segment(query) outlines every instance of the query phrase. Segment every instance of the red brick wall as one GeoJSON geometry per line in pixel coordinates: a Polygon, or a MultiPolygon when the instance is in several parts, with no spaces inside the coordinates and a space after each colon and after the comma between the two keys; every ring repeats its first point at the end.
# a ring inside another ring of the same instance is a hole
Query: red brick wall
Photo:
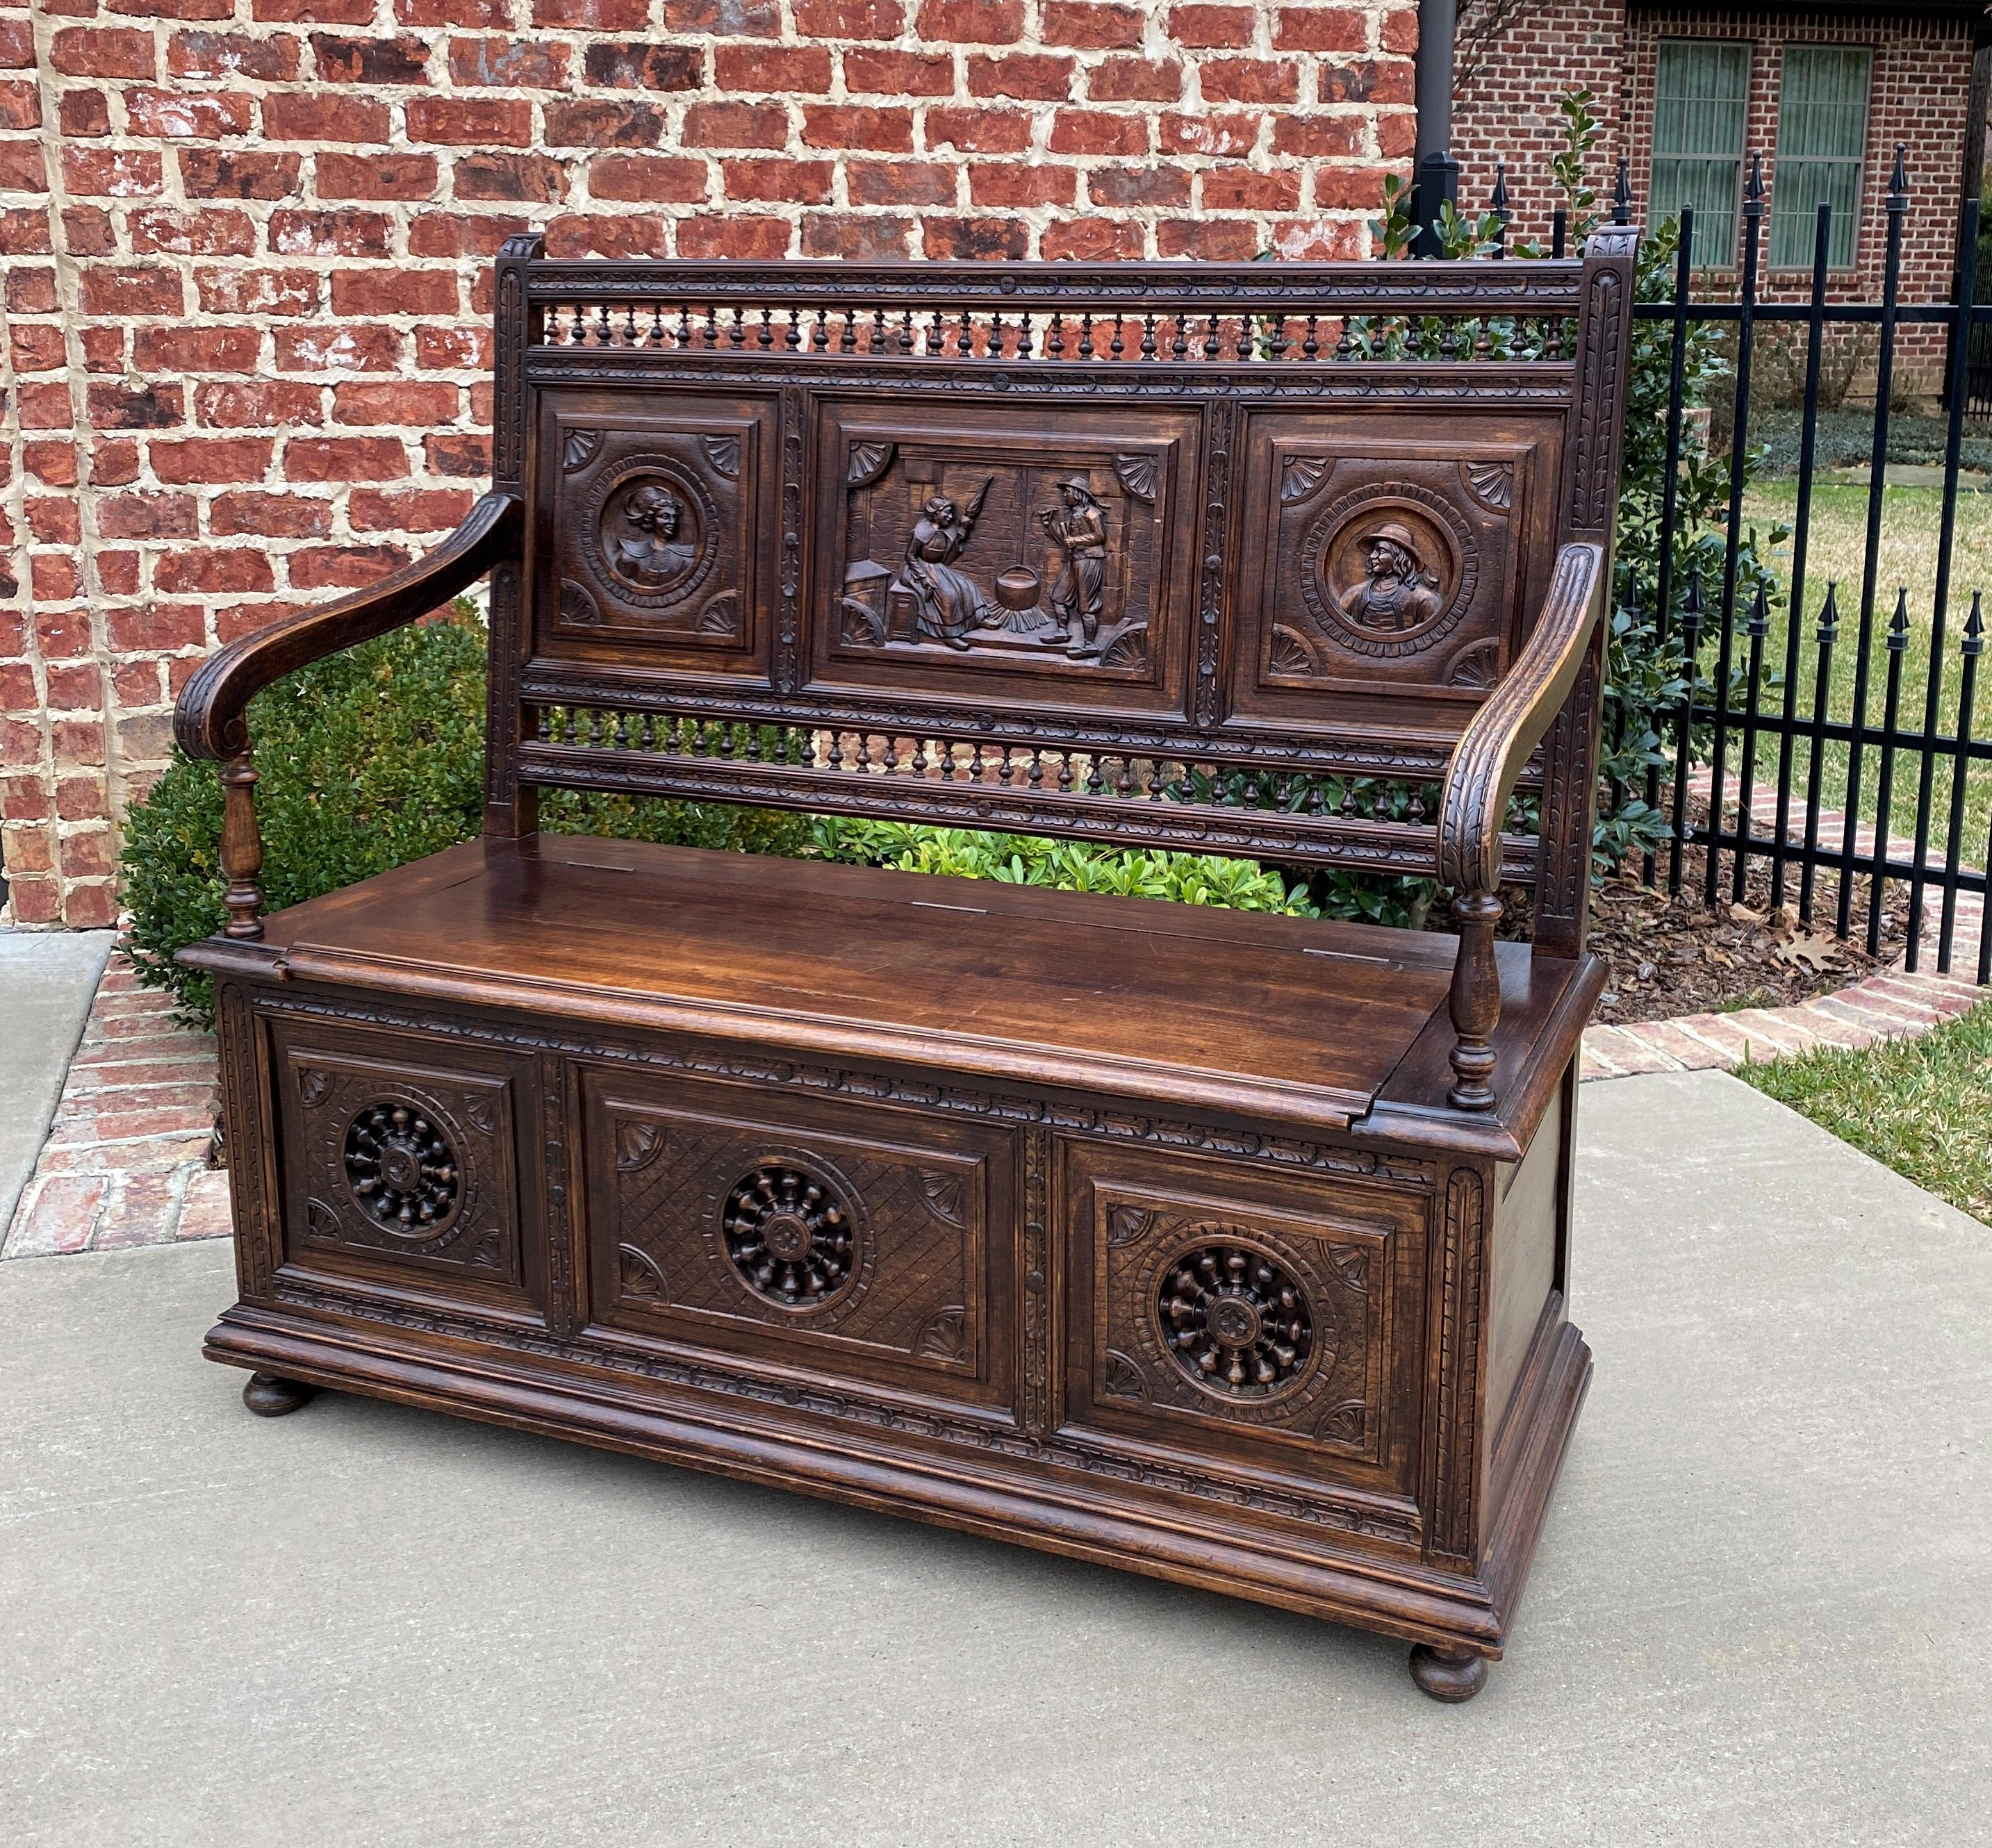
{"type": "Polygon", "coordinates": [[[1409,155],[1416,0],[1155,5],[1070,0],[0,0],[0,297],[9,419],[0,467],[0,839],[20,921],[98,925],[113,915],[117,817],[165,759],[172,696],[204,650],[317,595],[364,581],[435,542],[467,509],[488,470],[488,258],[507,233],[537,225],[560,254],[1074,257],[1363,254],[1382,172],[1409,155]]]}
{"type": "Polygon", "coordinates": [[[1598,178],[1610,174],[1622,149],[1626,19],[1623,0],[1550,0],[1526,11],[1498,41],[1475,72],[1462,81],[1455,93],[1453,151],[1461,165],[1459,199],[1462,211],[1486,210],[1496,179],[1496,162],[1505,162],[1514,236],[1547,244],[1550,216],[1561,201],[1552,185],[1551,162],[1564,145],[1558,98],[1586,88],[1594,93],[1591,108],[1603,131],[1591,163],[1598,178]]]}

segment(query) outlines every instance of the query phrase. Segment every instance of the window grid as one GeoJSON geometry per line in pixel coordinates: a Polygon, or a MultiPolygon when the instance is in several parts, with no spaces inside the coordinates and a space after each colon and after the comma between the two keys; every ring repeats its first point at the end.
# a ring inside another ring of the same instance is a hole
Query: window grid
{"type": "Polygon", "coordinates": [[[1775,268],[1810,268],[1813,258],[1816,207],[1823,202],[1832,207],[1827,261],[1832,269],[1851,269],[1854,261],[1872,61],[1872,52],[1865,47],[1796,44],[1786,46],[1783,56],[1772,216],[1770,262],[1775,268]]]}
{"type": "Polygon", "coordinates": [[[1746,41],[1674,39],[1660,41],[1656,82],[1653,138],[1653,203],[1656,217],[1674,214],[1684,206],[1693,206],[1696,221],[1691,261],[1699,268],[1733,262],[1737,246],[1737,215],[1745,134],[1752,46],[1746,41]]]}

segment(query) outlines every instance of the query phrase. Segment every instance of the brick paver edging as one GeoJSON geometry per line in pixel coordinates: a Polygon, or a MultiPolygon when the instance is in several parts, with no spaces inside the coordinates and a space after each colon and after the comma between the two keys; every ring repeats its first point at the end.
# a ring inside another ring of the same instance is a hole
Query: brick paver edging
{"type": "Polygon", "coordinates": [[[101,982],[43,1147],[0,1246],[2,1257],[108,1249],[223,1236],[230,1229],[228,1176],[207,1166],[217,1092],[216,1046],[212,1035],[186,1031],[173,1022],[171,997],[142,989],[114,953],[101,982]]]}
{"type": "MultiPolygon", "coordinates": [[[[1925,968],[1910,974],[1901,963],[1830,994],[1785,1007],[1693,1014],[1660,1022],[1591,1025],[1584,1034],[1581,1077],[1591,1079],[1670,1070],[1732,1069],[1748,1061],[1759,1063],[1819,1047],[1862,1048],[1887,1038],[1915,1037],[1992,995],[1970,981],[1934,973],[1939,897],[1934,881],[1927,896],[1919,958],[1925,968]]],[[[1974,892],[1958,894],[1952,963],[1954,970],[1975,970],[1985,919],[1983,899],[1974,892]]],[[[1775,790],[1758,789],[1752,799],[1753,836],[1770,838],[1777,823],[1775,790]]],[[[1875,830],[1864,822],[1856,827],[1855,851],[1859,862],[1872,860],[1875,830]]],[[[1827,811],[1819,817],[1818,839],[1838,840],[1844,822],[1840,813],[1827,811]]],[[[1706,798],[1711,779],[1706,766],[1694,774],[1690,790],[1706,798]]],[[[1891,837],[1890,858],[1912,858],[1913,844],[1891,837]]],[[[1927,864],[1941,872],[1941,858],[1931,854],[1927,864]]]]}

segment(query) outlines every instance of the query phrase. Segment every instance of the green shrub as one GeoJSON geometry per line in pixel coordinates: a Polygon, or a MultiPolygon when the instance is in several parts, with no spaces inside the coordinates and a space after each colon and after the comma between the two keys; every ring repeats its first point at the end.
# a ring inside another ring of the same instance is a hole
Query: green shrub
{"type": "Polygon", "coordinates": [[[812,830],[812,849],[822,857],[844,862],[1072,891],[1103,892],[1230,909],[1310,916],[1318,915],[1304,889],[1291,891],[1279,875],[1251,861],[1170,852],[1117,850],[1083,842],[834,817],[817,817],[812,830]]]}
{"type": "MultiPolygon", "coordinates": [[[[298,903],[469,838],[481,830],[486,636],[467,604],[457,620],[408,628],[309,667],[272,686],[252,703],[248,719],[258,769],[258,809],[265,853],[261,881],[268,909],[298,903]]],[[[142,983],[172,991],[183,1017],[203,1025],[212,1019],[212,980],[174,963],[176,951],[221,929],[226,921],[218,852],[223,800],[214,765],[175,753],[173,762],[127,817],[122,866],[125,902],[133,915],[128,953],[142,983]]],[[[805,850],[808,820],[756,810],[564,791],[546,794],[541,823],[548,830],[774,853],[805,850]]]]}

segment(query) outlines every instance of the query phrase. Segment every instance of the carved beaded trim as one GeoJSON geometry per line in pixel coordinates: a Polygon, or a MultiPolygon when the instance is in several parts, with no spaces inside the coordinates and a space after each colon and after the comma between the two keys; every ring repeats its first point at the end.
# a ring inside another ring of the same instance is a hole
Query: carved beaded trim
{"type": "Polygon", "coordinates": [[[855,1215],[831,1181],[788,1164],[767,1164],[742,1178],[731,1191],[722,1210],[721,1225],[727,1254],[741,1278],[756,1295],[783,1309],[807,1311],[827,1307],[843,1297],[857,1273],[858,1226],[855,1215]]]}
{"type": "Polygon", "coordinates": [[[1193,1247],[1175,1259],[1165,1273],[1157,1295],[1156,1312],[1165,1352],[1192,1383],[1220,1397],[1264,1401],[1293,1389],[1305,1375],[1313,1345],[1313,1318],[1299,1282],[1267,1253],[1244,1244],[1211,1241],[1193,1247]]]}
{"type": "Polygon", "coordinates": [[[429,1115],[403,1099],[372,1103],[357,1113],[347,1127],[343,1142],[343,1161],[353,1198],[371,1221],[392,1236],[425,1242],[437,1236],[453,1222],[462,1198],[459,1159],[440,1125],[429,1115]]]}

